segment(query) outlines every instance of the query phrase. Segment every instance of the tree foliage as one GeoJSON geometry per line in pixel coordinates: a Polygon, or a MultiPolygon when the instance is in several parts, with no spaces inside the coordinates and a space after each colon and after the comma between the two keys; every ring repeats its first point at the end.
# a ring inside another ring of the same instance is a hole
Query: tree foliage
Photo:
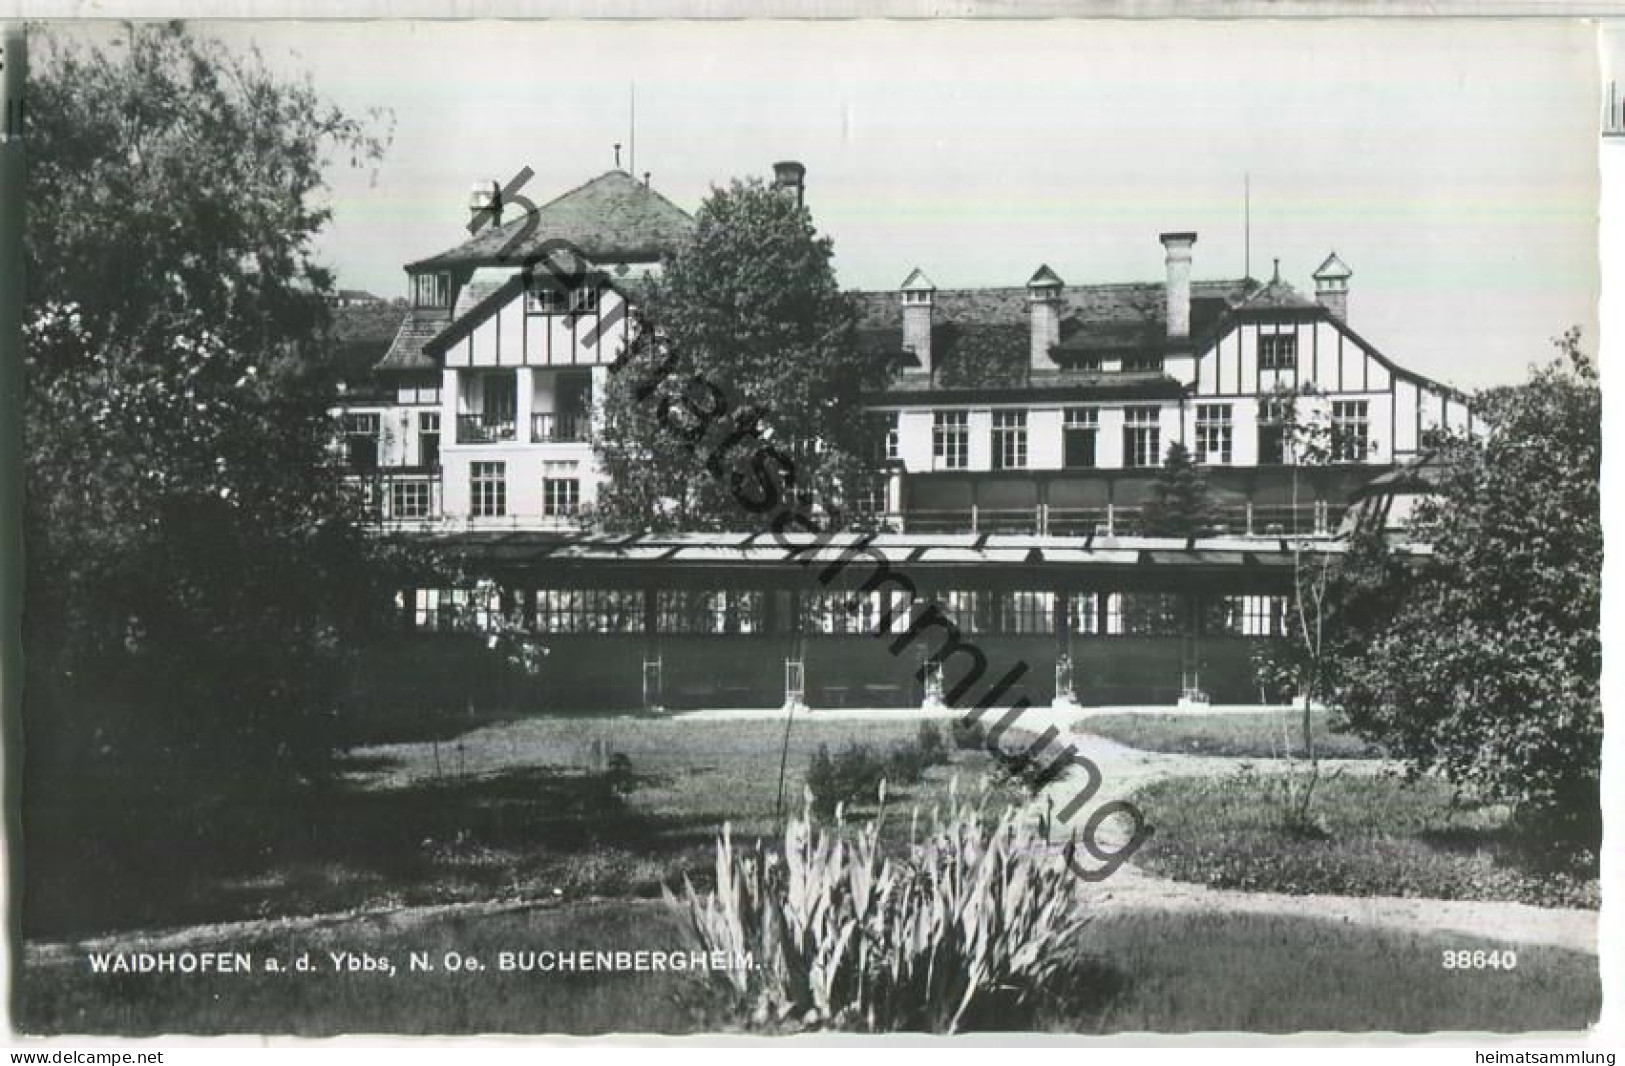
{"type": "Polygon", "coordinates": [[[311,240],[329,216],[319,202],[323,168],[337,154],[353,162],[376,157],[383,145],[360,124],[323,103],[309,85],[281,81],[260,64],[174,26],[142,26],[99,48],[47,40],[35,59],[30,104],[24,424],[28,721],[39,725],[29,742],[92,762],[86,773],[151,773],[155,757],[180,779],[238,783],[285,779],[319,765],[331,687],[346,639],[372,622],[378,601],[370,552],[332,450],[325,296],[333,279],[313,258],[311,240]]]}
{"type": "Polygon", "coordinates": [[[1355,728],[1404,756],[1418,770],[1437,768],[1452,781],[1578,832],[1597,831],[1601,728],[1599,631],[1602,534],[1600,521],[1601,395],[1595,368],[1581,350],[1577,330],[1559,339],[1560,359],[1534,370],[1527,384],[1489,391],[1478,398],[1474,413],[1486,429],[1481,435],[1440,437],[1438,457],[1445,471],[1436,496],[1420,504],[1410,534],[1433,549],[1418,573],[1408,576],[1389,625],[1341,652],[1335,693],[1355,728]]]}
{"type": "Polygon", "coordinates": [[[759,181],[747,179],[713,191],[697,212],[695,230],[650,289],[638,295],[640,326],[607,391],[599,453],[608,474],[596,518],[611,529],[718,530],[747,528],[762,521],[741,507],[735,488],[753,456],[770,446],[793,471],[793,491],[808,495],[826,508],[842,509],[872,468],[874,428],[855,416],[862,389],[875,383],[879,365],[855,345],[856,307],[836,284],[830,239],[818,235],[804,205],[759,181]]]}

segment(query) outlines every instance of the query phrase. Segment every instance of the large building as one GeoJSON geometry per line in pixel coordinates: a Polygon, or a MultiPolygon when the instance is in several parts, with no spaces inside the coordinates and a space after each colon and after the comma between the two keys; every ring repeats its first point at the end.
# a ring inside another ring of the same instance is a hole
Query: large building
{"type": "MultiPolygon", "coordinates": [[[[894,371],[861,413],[882,423],[887,475],[868,503],[891,532],[864,548],[907,574],[989,652],[1019,656],[1029,669],[1018,687],[1032,698],[1114,702],[1255,698],[1246,647],[1281,630],[1297,537],[1313,537],[1316,551],[1339,551],[1334,532],[1358,489],[1421,455],[1431,429],[1471,430],[1464,397],[1399,365],[1350,326],[1351,271],[1333,252],[1314,273],[1311,299],[1280,278],[1196,280],[1197,233],[1166,232],[1147,249],[1163,262],[1160,281],[1072,285],[1043,265],[1022,285],[942,291],[916,266],[894,291],[860,293],[862,346],[894,371]],[[1168,447],[1178,442],[1196,457],[1220,506],[1216,525],[1198,540],[1142,538],[1139,520],[1168,447]],[[1323,454],[1308,462],[1298,425],[1320,426],[1323,454]]],[[[692,217],[644,183],[616,169],[535,208],[504,218],[495,187],[475,191],[470,241],[407,265],[410,299],[372,373],[345,402],[346,447],[387,531],[427,539],[488,580],[477,587],[432,576],[401,594],[404,625],[425,635],[479,630],[501,611],[576,654],[551,657],[542,678],[492,698],[574,707],[702,704],[911,703],[933,696],[928,641],[894,654],[885,619],[891,589],[864,589],[864,575],[786,562],[784,549],[749,537],[606,538],[580,526],[578,511],[595,499],[602,477],[591,442],[601,426],[597,401],[626,339],[641,285],[692,229],[692,217]]],[[[785,196],[803,197],[804,167],[778,163],[773,180],[785,196]]]]}

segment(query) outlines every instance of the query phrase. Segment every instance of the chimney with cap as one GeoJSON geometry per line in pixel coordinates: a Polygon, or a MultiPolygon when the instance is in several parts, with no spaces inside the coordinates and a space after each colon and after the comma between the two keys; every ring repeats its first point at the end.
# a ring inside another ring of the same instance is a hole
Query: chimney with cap
{"type": "Polygon", "coordinates": [[[1196,232],[1161,233],[1160,239],[1166,251],[1166,312],[1167,336],[1171,339],[1188,339],[1190,329],[1191,274],[1192,248],[1197,239],[1196,232]]]}
{"type": "Polygon", "coordinates": [[[500,224],[502,207],[500,183],[494,180],[487,179],[474,182],[469,197],[470,227],[471,231],[477,233],[488,226],[493,227],[500,224]]]}
{"type": "Polygon", "coordinates": [[[1030,319],[1030,368],[1036,370],[1052,370],[1059,368],[1053,357],[1052,349],[1059,341],[1062,279],[1046,265],[1041,265],[1027,284],[1030,319]]]}
{"type": "Polygon", "coordinates": [[[1316,287],[1316,300],[1340,321],[1347,322],[1348,283],[1353,273],[1333,251],[1313,274],[1316,287]]]}
{"type": "Polygon", "coordinates": [[[783,161],[773,164],[774,178],[774,187],[788,194],[793,195],[798,206],[803,205],[806,167],[802,164],[794,161],[783,161]]]}
{"type": "Polygon", "coordinates": [[[903,318],[903,348],[914,353],[918,365],[907,368],[906,372],[913,374],[930,375],[933,369],[932,326],[935,286],[922,270],[915,268],[901,286],[900,290],[903,318]]]}

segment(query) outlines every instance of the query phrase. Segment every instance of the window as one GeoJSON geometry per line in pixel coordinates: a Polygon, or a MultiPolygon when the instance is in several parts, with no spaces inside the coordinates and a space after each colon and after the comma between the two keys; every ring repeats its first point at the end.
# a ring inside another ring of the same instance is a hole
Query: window
{"type": "Polygon", "coordinates": [[[1182,598],[1174,594],[1156,593],[1113,593],[1107,597],[1107,633],[1117,635],[1161,636],[1178,635],[1182,632],[1181,615],[1182,598]]]}
{"type": "Polygon", "coordinates": [[[532,278],[526,290],[526,312],[530,314],[559,314],[564,312],[566,305],[565,292],[555,286],[550,278],[532,278]]]}
{"type": "Polygon", "coordinates": [[[1296,334],[1286,333],[1278,334],[1261,334],[1258,339],[1258,354],[1260,370],[1277,370],[1292,369],[1296,368],[1297,344],[1296,334]]]}
{"type": "Polygon", "coordinates": [[[935,601],[940,611],[963,633],[979,633],[986,629],[983,613],[985,598],[981,592],[970,590],[950,590],[938,594],[935,601]]]}
{"type": "Polygon", "coordinates": [[[1099,412],[1094,408],[1067,408],[1064,413],[1063,440],[1063,464],[1069,468],[1093,468],[1096,464],[1096,438],[1098,430],[1099,412]]]}
{"type": "Polygon", "coordinates": [[[1230,464],[1232,460],[1233,430],[1230,404],[1199,404],[1196,410],[1196,460],[1201,463],[1214,464],[1230,464]]]}
{"type": "Polygon", "coordinates": [[[643,633],[645,599],[642,591],[634,589],[538,589],[536,593],[535,630],[540,633],[643,633]]]}
{"type": "Polygon", "coordinates": [[[451,292],[450,275],[442,272],[413,275],[413,294],[414,304],[419,307],[449,307],[451,303],[451,292]]]}
{"type": "Polygon", "coordinates": [[[404,405],[437,405],[440,401],[440,386],[437,382],[433,384],[408,385],[397,388],[397,403],[404,405]]]}
{"type": "Polygon", "coordinates": [[[751,634],[762,630],[765,597],[762,592],[751,590],[705,590],[663,589],[658,591],[656,600],[657,622],[660,632],[676,634],[751,634]]]}
{"type": "Polygon", "coordinates": [[[933,437],[933,457],[935,467],[939,469],[965,469],[968,465],[968,446],[969,442],[968,411],[938,411],[934,414],[933,437]]]}
{"type": "Polygon", "coordinates": [[[381,419],[378,413],[352,413],[344,416],[342,421],[346,459],[351,469],[362,472],[371,472],[378,467],[381,419]]]}
{"type": "Polygon", "coordinates": [[[471,462],[471,514],[475,517],[491,517],[506,515],[506,497],[505,462],[471,462]]]}
{"type": "Polygon", "coordinates": [[[440,414],[436,412],[422,412],[419,416],[419,434],[418,438],[419,456],[419,465],[426,467],[438,467],[440,462],[440,414]]]}
{"type": "Polygon", "coordinates": [[[1331,446],[1334,462],[1365,462],[1370,453],[1368,401],[1332,401],[1331,446]]]}
{"type": "Polygon", "coordinates": [[[1094,592],[1080,592],[1071,594],[1069,605],[1069,625],[1072,632],[1087,635],[1098,635],[1102,632],[1101,619],[1102,595],[1094,592]]]}
{"type": "Polygon", "coordinates": [[[868,477],[862,479],[856,487],[852,496],[853,511],[861,515],[884,515],[888,509],[888,488],[886,479],[882,477],[868,477]]]}
{"type": "Polygon", "coordinates": [[[1286,462],[1287,423],[1290,419],[1291,411],[1289,402],[1275,400],[1260,400],[1258,418],[1258,462],[1263,465],[1280,465],[1286,462]]]}
{"type": "Polygon", "coordinates": [[[1124,447],[1124,466],[1134,468],[1157,467],[1161,457],[1159,420],[1160,408],[1155,406],[1125,408],[1124,447]]]}
{"type": "Polygon", "coordinates": [[[482,412],[486,428],[490,429],[503,424],[512,424],[516,418],[517,406],[517,378],[511,373],[484,375],[482,382],[482,412]]]}
{"type": "Polygon", "coordinates": [[[575,314],[591,313],[597,311],[599,304],[599,288],[592,286],[584,286],[570,291],[570,313],[575,314]]]}
{"type": "Polygon", "coordinates": [[[992,460],[994,469],[1020,469],[1025,467],[1027,462],[1027,418],[1025,410],[999,410],[992,413],[992,460]]]}
{"type": "Polygon", "coordinates": [[[543,479],[543,514],[547,516],[564,517],[572,517],[577,514],[579,507],[580,484],[577,478],[560,478],[548,477],[543,479]]]}
{"type": "Polygon", "coordinates": [[[1121,371],[1126,372],[1161,372],[1164,367],[1163,357],[1159,354],[1145,355],[1138,355],[1124,356],[1121,361],[1121,371]]]}
{"type": "Polygon", "coordinates": [[[900,459],[900,414],[896,412],[884,412],[879,415],[882,438],[881,445],[881,459],[888,461],[896,461],[900,459]]]}
{"type": "Polygon", "coordinates": [[[489,631],[502,616],[500,591],[493,587],[485,591],[474,589],[418,589],[413,591],[413,607],[412,626],[417,631],[446,633],[489,631]]]}
{"type": "Polygon", "coordinates": [[[432,500],[431,485],[426,481],[397,481],[390,484],[390,500],[391,516],[396,519],[426,518],[430,515],[432,500]]]}
{"type": "Polygon", "coordinates": [[[908,617],[899,590],[885,589],[866,592],[858,591],[824,590],[805,594],[802,599],[804,631],[826,635],[876,635],[890,631],[891,625],[895,625],[899,633],[907,629],[908,617]]]}
{"type": "Polygon", "coordinates": [[[1054,632],[1054,593],[1038,591],[1013,591],[1000,593],[996,599],[997,627],[1000,632],[1008,634],[1044,634],[1054,632]]]}
{"type": "Polygon", "coordinates": [[[1248,595],[1227,598],[1226,603],[1230,606],[1236,629],[1241,635],[1270,637],[1286,635],[1286,623],[1287,597],[1281,596],[1248,595]]]}

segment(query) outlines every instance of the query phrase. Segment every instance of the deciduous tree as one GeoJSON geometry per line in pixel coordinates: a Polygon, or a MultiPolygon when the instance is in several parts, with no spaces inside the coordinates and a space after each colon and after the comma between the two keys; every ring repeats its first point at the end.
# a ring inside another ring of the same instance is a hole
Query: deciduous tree
{"type": "Polygon", "coordinates": [[[1534,370],[1527,384],[1482,393],[1474,406],[1482,434],[1441,437],[1437,454],[1444,473],[1436,495],[1419,506],[1410,535],[1432,548],[1423,568],[1409,579],[1391,624],[1362,647],[1345,648],[1340,658],[1336,696],[1356,728],[1404,756],[1416,770],[1438,769],[1462,787],[1517,805],[1523,813],[1590,836],[1598,830],[1601,731],[1599,618],[1603,540],[1600,518],[1601,394],[1595,367],[1582,351],[1577,330],[1559,340],[1560,359],[1534,370]]]}
{"type": "Polygon", "coordinates": [[[30,103],[24,440],[29,752],[77,760],[81,787],[115,778],[250,787],[291,779],[320,767],[335,670],[349,635],[366,625],[379,603],[367,545],[332,451],[325,297],[333,279],[312,255],[311,240],[329,216],[319,201],[325,165],[376,157],[382,145],[363,125],[324,103],[309,85],[279,79],[253,57],[239,57],[176,26],[142,26],[95,45],[46,40],[36,50],[30,103]]]}
{"type": "Polygon", "coordinates": [[[855,414],[862,389],[877,382],[879,366],[855,344],[856,306],[836,285],[830,240],[817,234],[807,209],[782,191],[749,179],[712,192],[697,212],[695,230],[653,287],[639,294],[640,327],[608,390],[599,453],[609,475],[596,519],[613,529],[710,530],[759,528],[764,516],[741,506],[741,498],[762,499],[761,472],[751,470],[751,459],[773,449],[775,471],[793,470],[785,490],[809,496],[827,511],[850,512],[854,497],[873,468],[873,429],[855,414]]]}

